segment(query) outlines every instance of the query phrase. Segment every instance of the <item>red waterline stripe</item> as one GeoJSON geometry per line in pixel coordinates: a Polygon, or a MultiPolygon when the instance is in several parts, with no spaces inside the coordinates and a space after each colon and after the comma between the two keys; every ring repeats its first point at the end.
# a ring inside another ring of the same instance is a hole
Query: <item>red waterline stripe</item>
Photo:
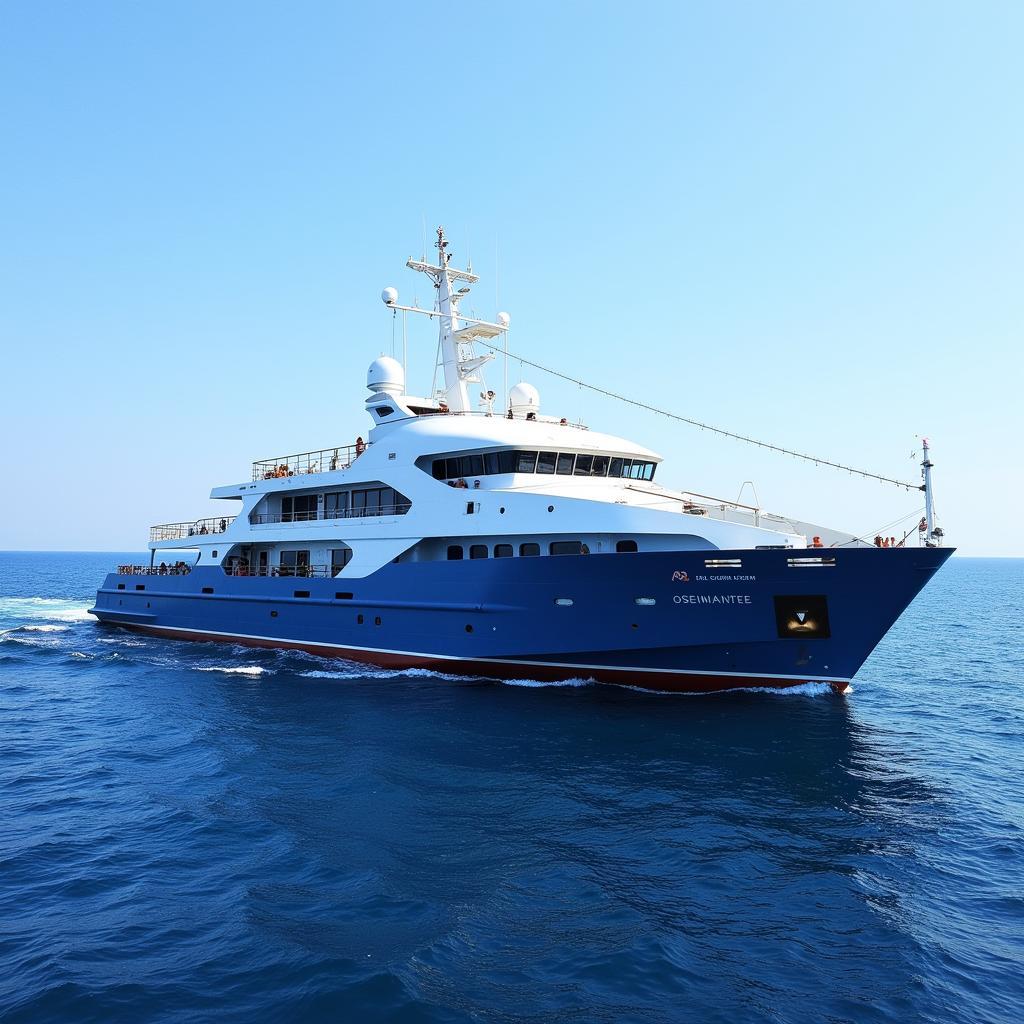
{"type": "Polygon", "coordinates": [[[684,672],[664,672],[646,669],[618,669],[589,666],[555,665],[536,662],[520,662],[502,659],[480,660],[419,655],[242,635],[212,633],[133,623],[111,623],[122,628],[180,640],[231,643],[260,648],[296,650],[324,657],[335,657],[385,668],[422,668],[476,678],[536,679],[545,682],[558,682],[578,678],[586,678],[605,683],[664,692],[710,692],[755,687],[785,688],[812,683],[826,683],[839,693],[846,689],[848,680],[735,673],[730,675],[684,672]]]}

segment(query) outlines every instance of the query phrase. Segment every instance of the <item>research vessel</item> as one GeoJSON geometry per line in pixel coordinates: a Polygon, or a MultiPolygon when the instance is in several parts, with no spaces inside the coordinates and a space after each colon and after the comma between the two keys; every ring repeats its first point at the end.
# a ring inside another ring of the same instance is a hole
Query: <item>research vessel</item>
{"type": "Polygon", "coordinates": [[[437,321],[441,383],[420,397],[407,390],[404,363],[387,355],[372,360],[367,376],[369,428],[355,443],[257,461],[245,479],[213,488],[211,495],[236,507],[225,515],[152,527],[149,564],[120,566],[105,578],[91,610],[100,623],[168,638],[292,649],[395,668],[424,667],[463,677],[557,681],[577,678],[654,690],[699,691],[825,683],[842,692],[886,632],[951,553],[935,523],[927,442],[921,460],[925,516],[902,542],[890,547],[746,505],[660,485],[661,455],[631,441],[544,412],[534,386],[506,384],[500,396],[483,381],[486,364],[506,353],[509,316],[500,312],[492,323],[464,315],[459,308],[477,275],[452,266],[448,240],[438,228],[436,260],[410,259],[406,266],[430,278],[436,295],[431,309],[402,305],[392,287],[381,295],[392,315],[420,314],[437,321]]]}

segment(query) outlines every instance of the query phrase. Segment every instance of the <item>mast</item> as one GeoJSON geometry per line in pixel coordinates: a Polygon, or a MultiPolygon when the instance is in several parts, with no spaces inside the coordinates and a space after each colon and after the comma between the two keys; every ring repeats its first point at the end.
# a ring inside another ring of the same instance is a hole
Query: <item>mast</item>
{"type": "Polygon", "coordinates": [[[469,384],[483,384],[479,371],[494,355],[476,356],[472,337],[486,335],[478,329],[461,327],[459,301],[470,290],[467,286],[456,290],[453,285],[460,280],[472,285],[480,279],[469,270],[461,270],[450,267],[451,254],[442,227],[438,227],[436,247],[439,254],[438,265],[429,264],[424,261],[408,260],[407,267],[425,273],[433,280],[436,291],[435,311],[439,314],[439,342],[445,382],[444,400],[452,412],[468,412],[473,410],[469,384]]]}
{"type": "Polygon", "coordinates": [[[921,467],[923,483],[922,489],[925,495],[925,541],[927,546],[941,546],[942,531],[935,527],[934,516],[934,506],[931,473],[933,465],[930,459],[929,443],[926,438],[922,438],[922,458],[921,467]]]}

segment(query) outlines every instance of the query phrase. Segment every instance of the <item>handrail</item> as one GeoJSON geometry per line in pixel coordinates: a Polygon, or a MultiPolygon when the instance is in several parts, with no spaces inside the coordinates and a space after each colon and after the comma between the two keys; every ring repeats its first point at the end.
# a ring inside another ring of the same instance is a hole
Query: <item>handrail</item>
{"type": "Polygon", "coordinates": [[[191,566],[185,564],[157,566],[153,565],[119,565],[116,572],[120,575],[188,575],[191,571],[191,566]]]}
{"type": "Polygon", "coordinates": [[[257,461],[252,464],[252,477],[254,481],[266,480],[341,470],[349,468],[370,443],[360,445],[336,446],[332,448],[302,453],[257,461]]]}
{"type": "Polygon", "coordinates": [[[196,536],[214,535],[224,533],[237,516],[230,517],[211,517],[190,522],[162,524],[151,527],[150,532],[150,541],[178,540],[196,536]]]}
{"type": "Polygon", "coordinates": [[[375,506],[362,509],[352,509],[312,512],[282,513],[255,513],[250,515],[250,522],[255,525],[261,525],[300,522],[310,522],[342,519],[376,517],[407,514],[411,507],[410,501],[388,505],[375,506]]]}
{"type": "Polygon", "coordinates": [[[294,566],[272,565],[268,566],[250,565],[235,564],[225,564],[223,568],[226,575],[238,577],[273,577],[296,578],[333,578],[336,569],[332,565],[320,564],[304,566],[294,566]]]}

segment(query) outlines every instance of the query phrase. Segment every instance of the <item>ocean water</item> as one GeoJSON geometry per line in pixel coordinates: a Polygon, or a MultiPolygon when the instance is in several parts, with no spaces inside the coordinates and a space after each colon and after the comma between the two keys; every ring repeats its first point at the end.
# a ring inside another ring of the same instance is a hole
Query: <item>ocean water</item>
{"type": "Polygon", "coordinates": [[[85,613],[95,587],[119,555],[0,553],[0,1016],[5,1021],[234,1021],[559,1022],[1020,1021],[1024,1009],[1024,561],[952,559],[870,658],[847,697],[816,686],[789,693],[658,696],[588,684],[550,686],[459,681],[422,672],[381,672],[300,654],[150,640],[98,627],[85,613]]]}

